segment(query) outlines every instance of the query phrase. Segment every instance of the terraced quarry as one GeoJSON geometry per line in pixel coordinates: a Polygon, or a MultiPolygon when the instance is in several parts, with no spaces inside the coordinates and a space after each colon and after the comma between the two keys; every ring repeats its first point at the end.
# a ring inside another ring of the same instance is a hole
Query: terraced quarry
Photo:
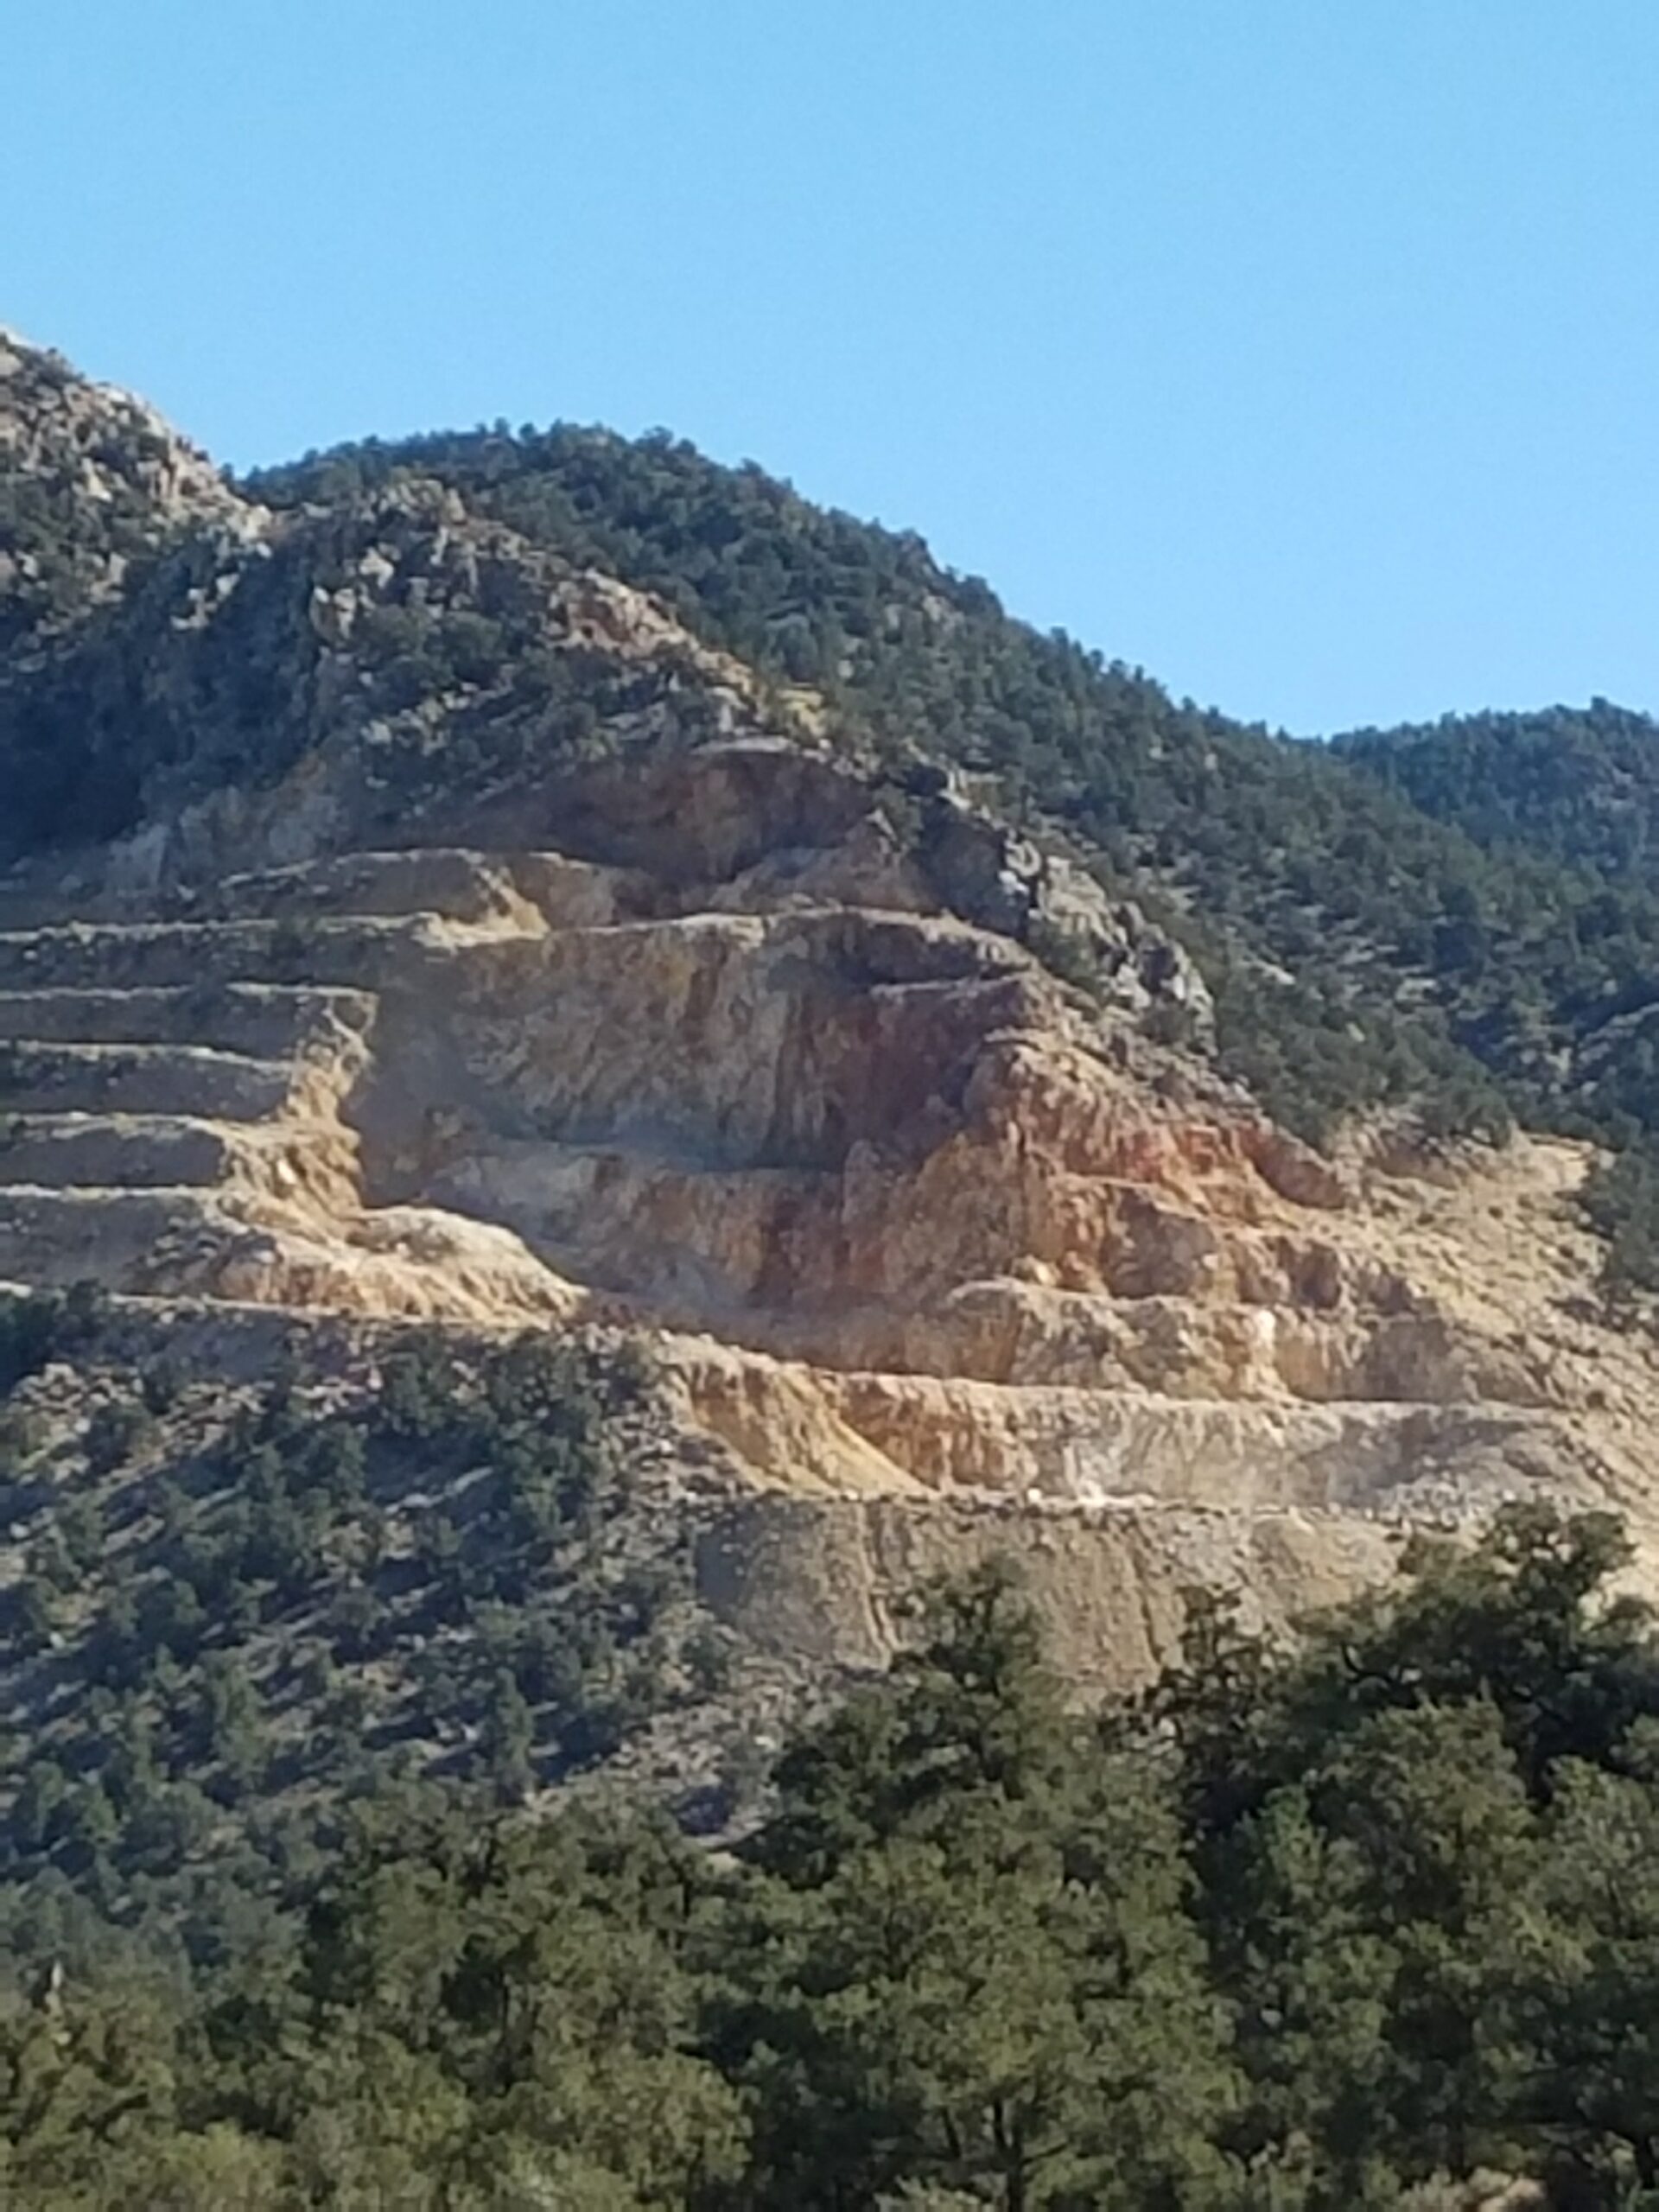
{"type": "Polygon", "coordinates": [[[741,477],[699,506],[702,462],[580,437],[497,452],[506,476],[442,480],[377,453],[238,491],[140,404],[15,340],[0,344],[0,444],[30,492],[8,587],[15,633],[0,683],[0,1281],[28,1288],[96,1281],[115,1296],[122,1359],[179,1355],[249,1377],[308,1332],[369,1369],[385,1339],[430,1322],[462,1332],[635,1332],[656,1354],[703,1598],[757,1643],[790,1660],[877,1661],[918,1577],[1001,1551],[1023,1559],[1080,1684],[1142,1677],[1173,1647],[1189,1584],[1236,1586],[1252,1616],[1281,1620],[1388,1571],[1408,1530],[1469,1524],[1516,1495],[1616,1506],[1659,1582],[1659,1512],[1642,1462],[1659,1391],[1652,1332],[1595,1292],[1602,1253],[1576,1202],[1592,1152],[1554,1138],[1438,1145],[1373,1112],[1318,1155],[1218,1071],[1216,1002],[1191,953],[1120,893],[1118,869],[973,759],[1020,747],[1027,696],[1064,782],[1065,715],[1104,718],[1073,766],[1173,778],[1193,837],[1223,747],[1233,836],[1296,762],[1160,704],[1147,684],[1038,647],[918,553],[741,477]],[[887,675],[960,729],[847,721],[834,693],[789,681],[684,611],[766,606],[797,620],[795,577],[839,612],[849,668],[877,702],[887,675]],[[744,517],[753,575],[712,559],[702,537],[744,517]],[[636,468],[672,510],[634,512],[617,489],[636,468]],[[664,596],[626,580],[628,562],[669,563],[664,596]]]}
{"type": "MultiPolygon", "coordinates": [[[[1659,722],[1601,701],[1319,743],[1236,720],[1060,632],[1040,632],[925,545],[673,438],[553,423],[365,440],[236,477],[136,400],[0,329],[0,2202],[60,2212],[1476,2212],[1659,2204],[1659,722]]],[[[1137,562],[1135,504],[1104,499],[1087,521],[1137,562]]]]}
{"type": "MultiPolygon", "coordinates": [[[[0,938],[0,1277],[26,1286],[97,1281],[160,1330],[204,1307],[251,1326],[257,1310],[503,1328],[591,1325],[646,1332],[666,1367],[686,1437],[724,1471],[697,1545],[704,1596],[766,1644],[861,1661],[887,1647],[893,1602],[924,1572],[997,1548],[1024,1553],[1060,1619],[1068,1660],[1085,1679],[1135,1676],[1169,1649],[1189,1582],[1236,1582],[1272,1618],[1384,1572],[1402,1529],[1478,1517],[1502,1496],[1542,1494],[1649,1511],[1637,1465],[1650,1355],[1568,1294],[1588,1265],[1567,1201],[1586,1155],[1537,1141],[1433,1159],[1374,1141],[1325,1161],[1284,1135],[1195,1062],[1147,1041],[1143,1007],[1172,970],[1144,933],[1094,1000],[1059,983],[1015,938],[953,914],[885,830],[880,788],[842,767],[818,842],[774,790],[799,778],[798,755],[741,742],[599,776],[572,820],[580,852],[435,848],[336,853],[204,883],[71,894],[15,886],[0,938]]],[[[1102,947],[1129,925],[1100,902],[1092,918],[1102,947]]],[[[1053,898],[1053,868],[1022,895],[1053,898]]]]}

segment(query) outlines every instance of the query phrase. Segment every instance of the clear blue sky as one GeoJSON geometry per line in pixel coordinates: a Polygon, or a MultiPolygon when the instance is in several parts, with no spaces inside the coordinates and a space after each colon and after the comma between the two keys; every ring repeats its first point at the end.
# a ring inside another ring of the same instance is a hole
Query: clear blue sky
{"type": "Polygon", "coordinates": [[[756,458],[817,498],[925,533],[942,558],[988,576],[1015,610],[1148,667],[1179,692],[1304,733],[1478,706],[1605,696],[1659,709],[1659,11],[1652,0],[21,0],[4,13],[0,320],[146,393],[224,459],[245,465],[352,435],[505,417],[671,426],[722,459],[756,458]]]}

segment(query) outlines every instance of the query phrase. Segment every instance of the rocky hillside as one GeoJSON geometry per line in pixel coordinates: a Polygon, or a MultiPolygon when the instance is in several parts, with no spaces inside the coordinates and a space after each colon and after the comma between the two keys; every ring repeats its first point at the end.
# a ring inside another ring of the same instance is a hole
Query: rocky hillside
{"type": "MultiPolygon", "coordinates": [[[[1287,742],[1171,696],[1145,675],[1009,619],[984,583],[942,571],[921,543],[811,507],[757,469],[721,470],[684,444],[557,427],[545,433],[487,431],[347,448],[259,477],[255,489],[279,508],[433,476],[535,542],[647,589],[782,687],[809,686],[833,726],[877,748],[922,751],[987,781],[1005,813],[1039,816],[1075,838],[1119,889],[1152,906],[1199,955],[1216,995],[1220,1058],[1300,1132],[1322,1139],[1350,1112],[1411,1101],[1446,1129],[1490,1131],[1510,1117],[1625,1142],[1659,1115],[1639,1014],[1652,1004],[1659,918],[1650,869],[1607,869],[1603,846],[1573,834],[1493,839],[1490,811],[1445,804],[1350,752],[1287,742]]],[[[1563,724],[1587,726],[1575,801],[1522,797],[1536,775],[1501,776],[1529,822],[1580,823],[1642,792],[1627,772],[1642,746],[1642,716],[1532,717],[1535,753],[1563,724]]]]}
{"type": "MultiPolygon", "coordinates": [[[[101,1291],[73,1344],[19,1364],[10,1439],[13,1717],[38,1716],[109,1676],[110,1637],[188,1586],[202,1620],[140,1633],[149,1726],[173,1667],[218,1653],[276,1713],[295,1787],[334,1668],[359,1685],[361,1725],[429,1763],[491,1746],[503,1672],[524,1709],[518,1786],[554,1779],[584,1755],[569,1666],[488,1609],[592,1592],[604,1634],[576,1669],[616,1699],[631,1639],[683,1707],[713,1637],[762,1686],[880,1662],[905,1596],[931,1572],[1009,1551],[1023,1561],[1079,1685],[1140,1681],[1173,1650],[1191,1585],[1236,1589],[1270,1624],[1388,1574],[1409,1530],[1477,1523],[1509,1497],[1618,1507],[1659,1577],[1659,1501],[1645,1465],[1659,1386],[1650,1333],[1609,1316],[1595,1288],[1602,1250],[1577,1199],[1597,1155],[1566,1108],[1599,1084],[1618,962],[1573,998],[1581,933],[1505,997],[1540,934],[1579,912],[1588,878],[1490,855],[1356,769],[1173,706],[1148,682],[1026,632],[924,554],[666,449],[572,435],[347,456],[234,492],[142,410],[13,341],[0,363],[9,455],[0,902],[0,1280],[31,1295],[101,1291]],[[634,1344],[654,1377],[605,1479],[606,1513],[530,1565],[466,1502],[508,1449],[472,1414],[502,1347],[524,1337],[605,1364],[634,1344]],[[458,1362],[429,1465],[378,1406],[410,1342],[458,1362]],[[310,1550],[222,1549],[251,1451],[294,1517],[321,1484],[310,1550]],[[264,1398],[276,1369],[365,1476],[292,1476],[297,1445],[264,1398]],[[604,1533],[628,1516],[672,1537],[673,1605],[614,1597],[657,1552],[604,1533]],[[181,1389],[114,1454],[97,1418],[159,1368],[181,1389]],[[483,1548],[511,1586],[474,1578],[446,1612],[445,1560],[483,1548]],[[449,1703],[429,1689],[435,1648],[470,1653],[449,1703]],[[1499,1130],[1542,1097],[1533,1127],[1497,1147],[1447,1129],[1499,1130]],[[1444,932],[1488,945],[1460,969],[1444,932]]],[[[1655,925],[1643,888],[1623,888],[1618,944],[1635,964],[1655,925]]]]}
{"type": "Polygon", "coordinates": [[[87,385],[58,356],[33,348],[0,328],[0,649],[11,655],[60,631],[96,607],[120,599],[135,568],[145,565],[167,539],[204,526],[246,527],[249,512],[206,455],[177,435],[146,403],[124,393],[87,385]]]}

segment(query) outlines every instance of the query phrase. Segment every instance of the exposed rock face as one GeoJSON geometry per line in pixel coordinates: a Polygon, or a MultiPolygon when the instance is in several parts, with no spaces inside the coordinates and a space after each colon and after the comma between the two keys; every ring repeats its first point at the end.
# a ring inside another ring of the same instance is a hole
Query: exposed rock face
{"type": "Polygon", "coordinates": [[[918,1572],[1012,1548],[1055,1608],[1063,1651],[1082,1681],[1133,1680],[1169,1653],[1188,1582],[1236,1582],[1275,1621],[1387,1570],[1400,1530],[1474,1516],[1516,1492],[1618,1503],[1646,1535],[1638,1427],[1656,1382],[1645,1346],[1570,1313],[1562,1299],[1588,1268],[1564,1202],[1585,1155],[1529,1140],[1426,1181],[1406,1159],[1319,1160],[1205,1072],[1147,1041],[1137,1016],[1182,970],[1144,957],[1152,934],[1101,901],[1090,919],[1124,954],[1092,1004],[1059,983],[1020,941],[1046,888],[1043,857],[1009,852],[949,792],[945,834],[901,840],[888,823],[881,778],[774,740],[747,737],[574,766],[467,817],[491,845],[350,849],[360,825],[343,802],[319,853],[283,867],[277,824],[318,776],[312,763],[245,807],[240,874],[196,874],[191,861],[224,848],[190,818],[148,835],[141,889],[130,846],[64,898],[99,919],[43,920],[41,880],[16,888],[0,945],[0,1275],[27,1283],[94,1276],[137,1301],[187,1299],[490,1325],[613,1323],[649,1331],[666,1362],[688,1436],[700,1432],[727,1471],[729,1501],[697,1535],[704,1592],[765,1643],[857,1663],[886,1647],[897,1593],[918,1572]],[[995,880],[1005,930],[985,926],[995,880]]]}
{"type": "Polygon", "coordinates": [[[129,1327],[315,1325],[431,1319],[474,1328],[609,1324],[646,1332],[664,1357],[689,1461],[718,1472],[695,1536],[705,1595],[778,1649],[861,1663],[887,1647],[896,1597],[922,1573],[1011,1548],[1026,1562],[1079,1681],[1133,1680],[1169,1653],[1187,1582],[1233,1582],[1273,1621],[1386,1572],[1401,1531],[1469,1519],[1513,1493],[1612,1503],[1630,1517],[1653,1580],[1659,1521],[1638,1461],[1659,1389],[1649,1339],[1605,1327],[1581,1300],[1594,1255],[1570,1207],[1585,1149],[1535,1141],[1434,1165],[1382,1145],[1334,1164],[1302,1147],[1164,1034],[1203,1042],[1211,1012],[1201,977],[1174,942],[1058,853],[1016,835],[937,765],[859,753],[810,696],[779,693],[639,591],[555,557],[423,478],[277,518],[241,499],[137,401],[77,382],[54,358],[0,341],[0,455],[20,493],[0,552],[1,715],[35,790],[30,823],[0,822],[24,858],[0,882],[0,1281],[109,1286],[129,1327]],[[89,832],[77,807],[104,778],[112,804],[89,832]],[[84,747],[67,784],[54,773],[65,734],[84,747]],[[72,830],[105,842],[41,855],[72,830]]]}

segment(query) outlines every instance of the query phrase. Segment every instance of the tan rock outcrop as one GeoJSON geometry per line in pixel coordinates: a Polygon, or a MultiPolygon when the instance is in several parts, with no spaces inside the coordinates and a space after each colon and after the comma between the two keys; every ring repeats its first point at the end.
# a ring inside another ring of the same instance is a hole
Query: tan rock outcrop
{"type": "MultiPolygon", "coordinates": [[[[58,1282],[92,1274],[130,1297],[486,1326],[624,1324],[657,1344],[689,1439],[701,1436],[720,1478],[696,1535],[705,1593],[765,1642],[861,1663],[890,1646],[897,1594],[919,1574],[1007,1548],[1027,1562],[1080,1681],[1127,1681],[1167,1656],[1192,1581],[1236,1585],[1273,1623],[1389,1570],[1403,1529],[1465,1524],[1513,1494],[1614,1504],[1631,1516],[1652,1580],[1659,1533],[1641,1460],[1659,1389],[1649,1340],[1605,1326],[1581,1298],[1594,1254],[1570,1204],[1588,1152],[1528,1138],[1432,1165],[1394,1148],[1319,1158],[1209,1072],[1147,1040],[1140,1017],[1160,990],[1155,941],[1129,913],[1080,896],[1101,977],[1092,1001],[1045,968],[1033,920],[1061,873],[982,830],[953,793],[930,857],[892,829],[882,778],[801,747],[750,736],[602,762],[473,810],[464,845],[353,849],[350,804],[331,800],[313,857],[283,860],[278,786],[241,815],[240,867],[193,874],[192,855],[225,857],[237,804],[162,836],[137,890],[130,850],[79,892],[77,923],[17,905],[0,940],[0,1278],[58,1282]]],[[[662,618],[584,582],[569,620],[609,647],[658,651],[662,618]]]]}

